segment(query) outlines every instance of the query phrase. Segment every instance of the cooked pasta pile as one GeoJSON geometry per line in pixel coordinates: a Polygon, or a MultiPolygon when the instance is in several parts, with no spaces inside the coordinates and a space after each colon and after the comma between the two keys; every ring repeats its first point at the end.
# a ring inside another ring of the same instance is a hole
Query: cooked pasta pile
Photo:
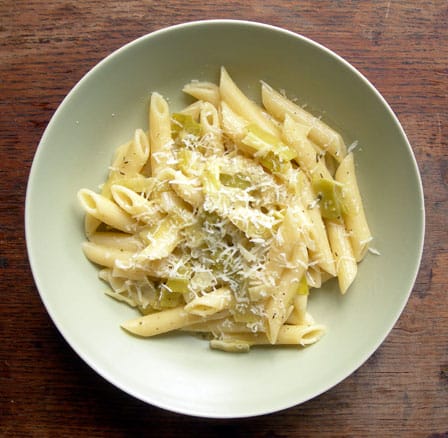
{"type": "Polygon", "coordinates": [[[205,334],[212,347],[226,351],[248,351],[252,345],[262,344],[306,346],[315,342],[325,333],[325,326],[316,323],[307,311],[307,302],[310,288],[319,288],[328,278],[337,277],[341,293],[345,293],[356,276],[358,262],[362,260],[372,238],[367,224],[355,175],[353,153],[348,153],[342,137],[330,127],[265,83],[261,85],[262,107],[249,100],[222,67],[219,84],[193,81],[182,90],[198,100],[178,113],[171,113],[167,102],[159,93],[153,93],[150,101],[148,134],[138,128],[132,140],[118,147],[107,179],[99,193],[86,189],[79,190],[78,197],[86,213],[85,228],[88,241],[82,245],[88,259],[103,267],[98,276],[110,285],[109,295],[138,309],[144,315],[124,323],[121,327],[134,334],[146,337],[177,330],[205,334]]]}

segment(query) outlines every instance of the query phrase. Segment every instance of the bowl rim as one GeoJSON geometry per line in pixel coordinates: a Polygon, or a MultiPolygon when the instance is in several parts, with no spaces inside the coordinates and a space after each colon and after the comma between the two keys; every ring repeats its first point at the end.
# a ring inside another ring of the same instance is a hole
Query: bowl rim
{"type": "Polygon", "coordinates": [[[100,376],[124,392],[146,403],[168,411],[195,417],[206,418],[220,418],[224,419],[253,417],[278,412],[306,402],[328,391],[350,376],[368,360],[378,349],[390,333],[401,315],[408,301],[414,287],[421,265],[423,253],[426,228],[426,219],[422,179],[414,152],[405,132],[397,116],[386,100],[373,84],[359,70],[337,53],[315,40],[293,31],[273,25],[253,20],[227,19],[205,19],[185,22],[161,28],[141,36],[117,48],[90,68],[72,87],[60,103],[52,115],[42,135],[35,152],[29,174],[26,190],[24,218],[25,228],[25,237],[28,258],[35,284],[43,304],[51,319],[61,335],[81,359],[100,376]],[[146,395],[133,390],[122,383],[106,370],[97,365],[95,360],[90,358],[64,328],[63,321],[59,319],[51,303],[47,298],[40,279],[37,256],[35,257],[32,243],[31,226],[32,218],[31,193],[36,176],[39,171],[38,165],[40,156],[57,117],[67,102],[81,85],[106,63],[131,47],[139,44],[143,41],[167,33],[174,32],[178,30],[212,25],[246,26],[282,34],[302,41],[316,48],[341,63],[359,78],[375,95],[390,114],[394,123],[405,143],[413,166],[413,174],[417,176],[420,219],[421,225],[418,244],[418,252],[415,265],[415,269],[410,278],[411,287],[403,297],[401,304],[396,311],[388,326],[383,328],[383,334],[373,348],[359,357],[350,367],[350,371],[345,373],[334,380],[330,385],[293,405],[287,403],[270,409],[242,412],[225,413],[183,409],[159,402],[146,395]]]}

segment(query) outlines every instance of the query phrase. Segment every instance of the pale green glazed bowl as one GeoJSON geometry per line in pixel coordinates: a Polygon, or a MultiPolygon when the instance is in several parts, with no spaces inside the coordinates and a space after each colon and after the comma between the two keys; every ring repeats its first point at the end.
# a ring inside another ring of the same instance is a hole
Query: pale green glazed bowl
{"type": "Polygon", "coordinates": [[[284,30],[258,23],[226,20],[214,20],[179,25],[147,35],[119,49],[91,70],[66,97],[49,124],[36,153],[29,180],[26,203],[26,234],[30,263],[42,299],[52,319],[69,344],[95,371],[124,391],[148,403],[177,412],[196,416],[226,418],[251,416],[275,412],[304,402],[326,391],[351,374],[377,349],[394,325],[408,300],[420,263],[424,234],[424,210],[422,186],[413,152],[397,119],[383,98],[363,76],[345,61],[327,49],[306,38],[284,30]],[[208,349],[208,343],[181,333],[144,340],[132,337],[120,329],[120,323],[135,316],[135,311],[103,295],[105,287],[97,277],[97,268],[84,258],[80,246],[83,239],[83,214],[77,202],[76,193],[82,186],[94,189],[104,180],[115,147],[130,138],[136,127],[147,129],[148,93],[157,90],[167,97],[173,110],[177,110],[190,101],[181,92],[182,85],[192,79],[217,81],[221,64],[225,66],[238,84],[253,98],[259,100],[259,79],[263,80],[306,103],[344,135],[347,145],[357,139],[359,146],[355,152],[358,177],[374,239],[373,246],[381,252],[380,256],[369,254],[359,267],[359,275],[346,296],[339,295],[335,281],[310,296],[310,310],[317,321],[327,325],[328,333],[320,342],[306,349],[286,348],[255,348],[248,354],[229,354],[208,349]]]}

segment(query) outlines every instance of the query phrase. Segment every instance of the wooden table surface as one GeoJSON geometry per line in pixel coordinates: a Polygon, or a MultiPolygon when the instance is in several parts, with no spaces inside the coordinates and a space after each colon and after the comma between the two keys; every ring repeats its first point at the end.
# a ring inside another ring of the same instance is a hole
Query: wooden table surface
{"type": "Polygon", "coordinates": [[[345,1],[233,1],[114,1],[0,0],[0,197],[0,285],[0,436],[62,437],[67,436],[207,436],[262,437],[327,436],[448,436],[448,254],[447,250],[448,184],[448,2],[423,0],[345,1]],[[426,197],[427,229],[422,266],[409,302],[397,324],[383,345],[358,371],[328,392],[302,405],[272,415],[232,421],[198,419],[171,413],[145,404],[121,392],[91,370],[74,352],[61,336],[46,313],[33,281],[27,259],[23,224],[25,192],[30,166],[42,133],[64,96],[85,73],[110,52],[139,36],[172,24],[206,18],[227,18],[255,20],[283,27],[316,40],[343,56],[370,79],[392,106],[407,133],[421,170],[426,197]]]}

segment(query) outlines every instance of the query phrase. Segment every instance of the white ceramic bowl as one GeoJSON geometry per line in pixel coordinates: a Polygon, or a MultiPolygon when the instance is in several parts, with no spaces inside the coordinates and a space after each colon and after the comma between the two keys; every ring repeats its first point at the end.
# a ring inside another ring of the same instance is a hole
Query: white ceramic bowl
{"type": "Polygon", "coordinates": [[[284,30],[252,22],[219,20],[183,24],[149,34],[119,49],[97,65],[75,86],[62,103],[46,129],[35,156],[29,180],[26,203],[26,235],[31,267],[42,299],[52,319],[69,344],[96,371],[119,388],[144,401],[169,410],[197,416],[225,418],[251,416],[273,412],[302,403],[329,389],[356,370],[378,347],[394,325],[407,301],[419,267],[424,233],[424,212],[421,182],[412,150],[397,119],[383,98],[363,76],[345,61],[324,47],[306,38],[284,30]],[[320,342],[306,349],[284,348],[255,348],[248,354],[227,354],[209,349],[207,343],[187,335],[175,334],[144,340],[130,336],[119,328],[120,323],[135,316],[134,310],[104,296],[104,285],[97,279],[97,268],[86,261],[79,244],[84,240],[82,213],[75,196],[80,187],[96,188],[104,179],[114,148],[129,138],[137,127],[147,128],[147,108],[149,92],[156,90],[167,96],[173,109],[179,109],[189,101],[180,90],[191,79],[217,80],[220,65],[225,66],[238,84],[253,98],[259,100],[259,79],[263,80],[306,103],[343,134],[347,144],[357,139],[359,146],[355,153],[359,183],[364,197],[367,214],[380,256],[368,255],[359,267],[359,276],[345,297],[341,297],[334,282],[311,294],[310,309],[316,320],[327,325],[328,333],[320,342]]]}

